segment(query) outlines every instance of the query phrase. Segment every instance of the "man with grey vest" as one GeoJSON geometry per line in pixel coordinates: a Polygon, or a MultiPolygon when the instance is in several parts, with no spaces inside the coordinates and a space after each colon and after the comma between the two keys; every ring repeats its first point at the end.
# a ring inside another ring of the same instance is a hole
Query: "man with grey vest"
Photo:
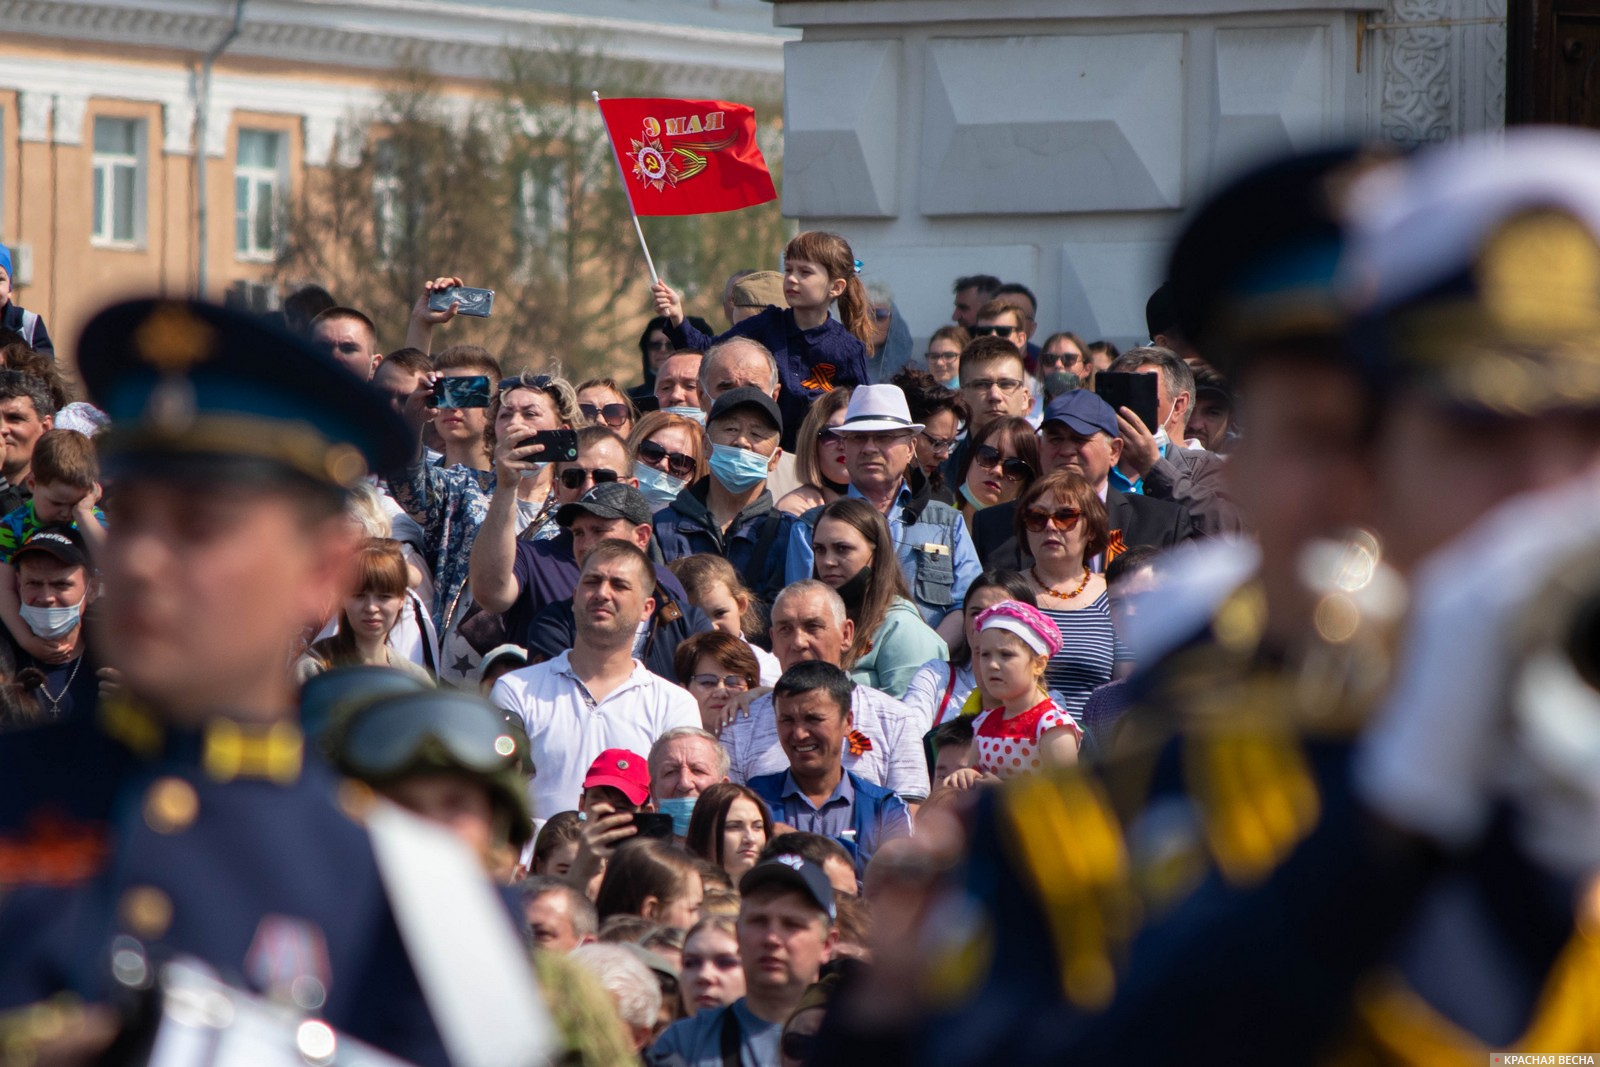
{"type": "MultiPolygon", "coordinates": [[[[980,574],[982,567],[959,511],[930,497],[928,485],[914,463],[913,436],[923,428],[911,420],[905,395],[897,385],[857,386],[848,404],[845,422],[835,430],[844,440],[845,464],[851,480],[846,495],[865,499],[885,515],[903,574],[924,620],[954,647],[962,635],[962,615],[959,608],[968,586],[980,574]]],[[[820,507],[802,515],[790,535],[786,574],[789,583],[813,577],[812,533],[820,507]]]]}

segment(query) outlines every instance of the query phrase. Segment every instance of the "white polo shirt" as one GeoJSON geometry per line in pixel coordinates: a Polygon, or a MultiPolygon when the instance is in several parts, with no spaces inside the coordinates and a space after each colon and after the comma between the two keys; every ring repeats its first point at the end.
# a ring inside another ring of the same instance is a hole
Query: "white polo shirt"
{"type": "Polygon", "coordinates": [[[635,659],[632,676],[605,698],[596,702],[569,666],[570,650],[549,661],[510,672],[495,682],[489,701],[522,717],[530,740],[530,754],[537,772],[528,789],[534,816],[540,820],[577,807],[588,766],[607,748],[624,748],[646,757],[656,739],[673,728],[702,726],[698,705],[686,690],[656,676],[635,659]]]}

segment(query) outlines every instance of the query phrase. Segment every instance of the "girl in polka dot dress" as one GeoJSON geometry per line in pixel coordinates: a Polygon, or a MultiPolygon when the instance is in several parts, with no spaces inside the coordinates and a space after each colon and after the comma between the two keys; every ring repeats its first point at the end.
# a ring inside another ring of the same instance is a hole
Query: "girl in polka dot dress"
{"type": "Polygon", "coordinates": [[[997,705],[981,713],[974,722],[977,761],[975,767],[956,772],[945,784],[965,789],[984,778],[1009,778],[1033,773],[1047,766],[1076,763],[1081,731],[1069,714],[1051,699],[1045,686],[1045,671],[1051,656],[1062,648],[1062,638],[1057,626],[1037,609],[1016,601],[1005,601],[983,612],[977,618],[978,642],[975,659],[977,675],[988,701],[997,705]]]}

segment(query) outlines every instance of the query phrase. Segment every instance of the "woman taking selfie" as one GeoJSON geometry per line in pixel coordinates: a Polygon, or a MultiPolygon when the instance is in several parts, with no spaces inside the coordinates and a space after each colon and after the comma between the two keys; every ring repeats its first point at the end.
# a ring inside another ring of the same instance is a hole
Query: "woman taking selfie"
{"type": "Polygon", "coordinates": [[[840,594],[855,630],[846,656],[852,680],[900,698],[914,675],[929,660],[948,657],[948,645],[925,622],[910,598],[884,517],[862,499],[845,497],[825,506],[819,515],[812,536],[815,576],[840,594]]]}

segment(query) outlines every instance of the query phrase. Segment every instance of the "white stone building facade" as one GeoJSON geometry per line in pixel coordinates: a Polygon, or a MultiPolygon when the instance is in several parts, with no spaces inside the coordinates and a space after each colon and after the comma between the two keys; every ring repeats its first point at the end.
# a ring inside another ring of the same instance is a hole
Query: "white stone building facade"
{"type": "Polygon", "coordinates": [[[1029,285],[1039,297],[1040,336],[1059,328],[1124,344],[1145,339],[1144,302],[1160,278],[1167,242],[1182,218],[1215,183],[1265,154],[1369,137],[1414,144],[1503,125],[1505,110],[1505,0],[1228,0],[778,0],[775,21],[803,34],[785,47],[786,92],[784,210],[804,227],[835,229],[849,237],[869,276],[885,280],[919,340],[949,319],[953,278],[981,272],[1029,285]]]}

